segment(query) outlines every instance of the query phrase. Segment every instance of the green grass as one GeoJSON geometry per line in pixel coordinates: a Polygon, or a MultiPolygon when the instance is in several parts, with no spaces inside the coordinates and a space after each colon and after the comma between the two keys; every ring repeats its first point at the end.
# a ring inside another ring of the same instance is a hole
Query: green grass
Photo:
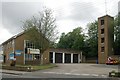
{"type": "Polygon", "coordinates": [[[49,69],[49,68],[58,67],[54,64],[45,64],[47,65],[43,65],[31,66],[33,69],[38,70],[49,69]]]}
{"type": "Polygon", "coordinates": [[[109,77],[120,77],[120,72],[111,71],[110,73],[109,71],[109,77]]]}

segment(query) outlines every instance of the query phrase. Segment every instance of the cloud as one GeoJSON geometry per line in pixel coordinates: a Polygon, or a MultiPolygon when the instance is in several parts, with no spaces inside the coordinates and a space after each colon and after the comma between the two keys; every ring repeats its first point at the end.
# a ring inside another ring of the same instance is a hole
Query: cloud
{"type": "Polygon", "coordinates": [[[97,19],[96,15],[98,15],[98,13],[99,13],[97,9],[93,4],[94,3],[88,2],[79,2],[81,1],[76,2],[72,1],[74,2],[69,3],[69,5],[66,5],[59,8],[58,11],[59,13],[56,14],[60,16],[57,17],[57,23],[59,26],[58,25],[59,30],[66,33],[73,30],[74,28],[79,27],[83,27],[81,28],[85,29],[88,22],[91,22],[97,19]]]}
{"type": "Polygon", "coordinates": [[[120,0],[117,0],[109,2],[109,8],[107,9],[110,15],[114,16],[113,17],[117,15],[118,13],[118,11],[120,11],[119,7],[120,9],[120,0]],[[119,2],[119,3],[118,4],[118,2],[119,2]]]}
{"type": "Polygon", "coordinates": [[[75,2],[69,5],[72,7],[70,7],[71,11],[70,12],[71,14],[67,16],[67,18],[77,21],[82,21],[80,22],[86,21],[84,22],[95,19],[95,15],[97,12],[97,8],[92,4],[94,3],[88,2],[80,2],[82,3],[79,2],[75,2]]]}
{"type": "Polygon", "coordinates": [[[41,9],[42,4],[39,2],[40,3],[34,2],[3,2],[2,5],[2,21],[4,28],[8,30],[10,33],[14,34],[19,32],[23,29],[21,28],[23,23],[22,22],[31,17],[35,14],[39,12],[41,9]]]}
{"type": "MultiPolygon", "coordinates": [[[[0,38],[0,44],[7,40],[9,38],[13,36],[12,34],[7,31],[9,30],[7,30],[2,27],[0,27],[0,35],[1,33],[0,38]]],[[[1,24],[0,26],[2,26],[1,24]]]]}
{"type": "MultiPolygon", "coordinates": [[[[13,34],[13,35],[20,32],[22,29],[21,30],[22,25],[22,21],[24,21],[29,18],[33,16],[34,15],[38,14],[38,12],[42,10],[43,6],[45,6],[52,9],[53,11],[53,13],[56,18],[56,23],[58,24],[58,28],[60,32],[68,32],[75,28],[76,27],[80,26],[85,27],[88,22],[93,22],[91,21],[97,20],[98,17],[105,15],[105,7],[104,0],[57,0],[31,0],[34,2],[30,2],[29,1],[30,0],[18,0],[21,2],[16,2],[16,0],[12,0],[14,2],[7,2],[11,0],[6,0],[4,1],[6,2],[2,2],[2,17],[3,29],[7,31],[7,33],[13,34]],[[37,2],[38,1],[40,2],[37,2]]],[[[116,4],[118,4],[118,0],[108,0],[111,2],[108,2],[108,11],[110,14],[114,14],[116,13],[114,7],[115,9],[116,4]]]]}
{"type": "Polygon", "coordinates": [[[60,20],[62,21],[57,21],[58,26],[59,24],[58,29],[61,31],[67,33],[70,31],[72,31],[74,28],[79,27],[85,27],[84,24],[84,23],[77,21],[74,22],[73,20],[60,20]]]}
{"type": "Polygon", "coordinates": [[[0,24],[2,24],[2,2],[0,2],[0,24]]]}

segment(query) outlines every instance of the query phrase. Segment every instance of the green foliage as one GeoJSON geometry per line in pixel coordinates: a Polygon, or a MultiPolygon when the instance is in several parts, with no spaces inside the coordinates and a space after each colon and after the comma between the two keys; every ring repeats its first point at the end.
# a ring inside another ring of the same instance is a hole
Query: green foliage
{"type": "Polygon", "coordinates": [[[66,34],[64,33],[63,32],[60,38],[60,41],[58,43],[58,47],[61,48],[68,48],[72,49],[79,50],[83,51],[84,55],[86,55],[88,57],[97,57],[98,49],[98,22],[96,21],[87,25],[88,29],[88,33],[87,36],[88,34],[87,38],[83,33],[82,31],[84,30],[80,27],[73,29],[73,31],[66,34]]]}
{"type": "Polygon", "coordinates": [[[97,57],[98,51],[98,22],[96,21],[91,23],[90,23],[87,25],[88,29],[88,36],[86,41],[86,45],[85,45],[87,49],[86,51],[85,49],[85,51],[87,55],[87,57],[97,57]]]}
{"type": "Polygon", "coordinates": [[[115,39],[114,48],[115,54],[120,54],[120,12],[116,17],[114,21],[114,31],[115,39]]]}
{"type": "Polygon", "coordinates": [[[72,32],[66,33],[68,34],[62,33],[62,34],[60,38],[60,41],[58,43],[58,47],[61,48],[66,48],[78,50],[83,50],[84,44],[84,34],[82,34],[82,28],[81,27],[77,27],[79,28],[75,28],[72,32]]]}

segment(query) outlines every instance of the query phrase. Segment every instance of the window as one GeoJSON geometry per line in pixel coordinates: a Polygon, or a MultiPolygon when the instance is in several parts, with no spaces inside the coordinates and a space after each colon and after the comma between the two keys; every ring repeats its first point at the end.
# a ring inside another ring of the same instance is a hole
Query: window
{"type": "Polygon", "coordinates": [[[27,49],[30,48],[35,49],[35,44],[28,40],[26,40],[25,43],[26,47],[25,48],[25,52],[27,55],[28,51],[27,49]]]}
{"type": "Polygon", "coordinates": [[[12,44],[10,40],[7,44],[7,47],[8,49],[12,47],[12,44]]]}
{"type": "Polygon", "coordinates": [[[38,54],[25,54],[25,60],[40,60],[40,55],[38,54]]]}
{"type": "Polygon", "coordinates": [[[9,49],[9,43],[7,43],[7,49],[9,49]]]}
{"type": "Polygon", "coordinates": [[[8,49],[8,44],[6,44],[6,49],[8,49]]]}
{"type": "Polygon", "coordinates": [[[104,29],[101,29],[101,34],[104,34],[104,29]]]}
{"type": "Polygon", "coordinates": [[[10,48],[12,47],[12,41],[8,42],[9,49],[10,48]]]}
{"type": "Polygon", "coordinates": [[[30,54],[25,54],[25,59],[28,60],[32,60],[32,55],[30,54]]]}
{"type": "Polygon", "coordinates": [[[5,49],[4,44],[2,47],[2,51],[6,50],[5,49]]]}
{"type": "Polygon", "coordinates": [[[101,47],[101,52],[104,52],[104,47],[101,47]]]}
{"type": "Polygon", "coordinates": [[[33,58],[34,57],[33,59],[35,60],[39,60],[40,59],[40,55],[38,54],[34,54],[33,58]]]}
{"type": "Polygon", "coordinates": [[[14,46],[14,40],[12,40],[11,45],[13,48],[14,46]]]}
{"type": "Polygon", "coordinates": [[[26,43],[26,48],[31,48],[35,49],[35,47],[34,43],[33,43],[30,41],[26,40],[26,41],[25,45],[26,43]]]}
{"type": "Polygon", "coordinates": [[[104,25],[104,20],[101,20],[101,25],[104,25]]]}
{"type": "Polygon", "coordinates": [[[101,43],[104,43],[104,38],[101,38],[101,43]]]}
{"type": "Polygon", "coordinates": [[[6,49],[6,45],[3,45],[3,51],[7,50],[6,49]]]}
{"type": "Polygon", "coordinates": [[[35,48],[35,44],[32,42],[28,40],[26,40],[25,43],[26,47],[25,48],[25,60],[40,60],[40,54],[35,54],[29,53],[29,49],[28,48],[36,49],[35,48]]]}

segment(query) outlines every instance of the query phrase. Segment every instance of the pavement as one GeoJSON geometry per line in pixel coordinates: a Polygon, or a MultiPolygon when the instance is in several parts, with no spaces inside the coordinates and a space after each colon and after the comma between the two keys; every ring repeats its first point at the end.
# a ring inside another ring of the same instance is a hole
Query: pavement
{"type": "Polygon", "coordinates": [[[90,75],[88,74],[97,75],[95,76],[100,75],[108,75],[110,71],[111,73],[112,70],[117,71],[118,71],[118,65],[113,65],[99,64],[86,64],[80,63],[82,64],[58,64],[57,63],[58,67],[52,69],[48,69],[43,71],[45,73],[49,73],[53,74],[51,73],[61,74],[59,73],[63,74],[61,73],[66,74],[75,74],[78,75],[76,74],[90,75]]]}
{"type": "Polygon", "coordinates": [[[1,69],[0,72],[1,72],[5,74],[10,74],[19,75],[23,75],[29,72],[19,71],[9,70],[1,69]]]}
{"type": "Polygon", "coordinates": [[[113,70],[118,71],[118,65],[113,65],[97,64],[89,64],[82,63],[78,64],[56,64],[58,67],[48,69],[42,70],[31,72],[18,71],[8,70],[2,70],[1,69],[2,73],[7,74],[22,75],[31,76],[37,76],[35,77],[39,76],[44,77],[49,77],[47,78],[52,77],[53,79],[53,77],[57,78],[55,77],[60,77],[59,75],[63,75],[61,77],[79,77],[83,76],[87,77],[91,76],[94,77],[98,77],[107,78],[110,71],[111,72],[113,70]]]}

